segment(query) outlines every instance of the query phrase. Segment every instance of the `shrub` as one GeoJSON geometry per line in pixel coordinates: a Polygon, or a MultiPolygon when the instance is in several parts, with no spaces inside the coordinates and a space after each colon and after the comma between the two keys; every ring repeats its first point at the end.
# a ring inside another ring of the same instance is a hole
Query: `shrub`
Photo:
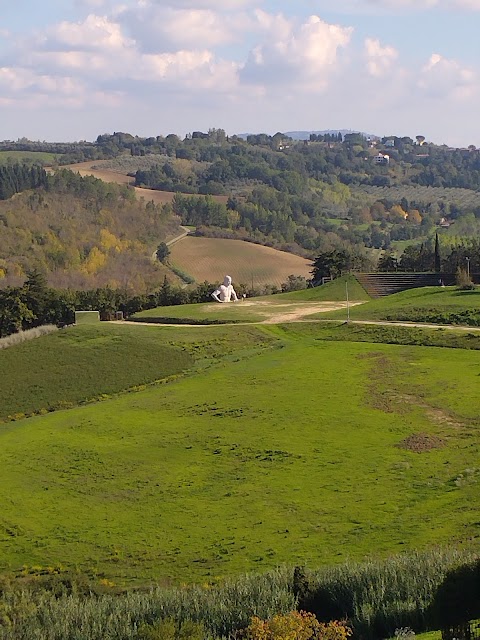
{"type": "Polygon", "coordinates": [[[203,623],[195,622],[188,620],[182,623],[178,623],[170,617],[151,624],[142,624],[139,629],[138,634],[138,640],[203,640],[205,636],[205,629],[203,623]]]}
{"type": "Polygon", "coordinates": [[[57,331],[59,329],[54,325],[44,325],[15,333],[0,339],[0,350],[7,348],[38,337],[57,331]]]}
{"type": "Polygon", "coordinates": [[[473,290],[476,288],[469,275],[465,269],[458,267],[456,274],[456,283],[459,290],[473,290]]]}
{"type": "Polygon", "coordinates": [[[275,615],[271,620],[263,621],[255,615],[246,631],[247,640],[345,640],[351,635],[351,630],[342,622],[333,621],[326,624],[319,622],[314,614],[301,611],[293,611],[287,614],[281,614],[275,615]]]}

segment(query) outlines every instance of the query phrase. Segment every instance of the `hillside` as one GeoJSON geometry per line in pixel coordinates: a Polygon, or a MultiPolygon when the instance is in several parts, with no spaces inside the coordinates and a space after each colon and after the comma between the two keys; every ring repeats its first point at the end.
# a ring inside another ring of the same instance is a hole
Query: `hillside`
{"type": "MultiPolygon", "coordinates": [[[[466,291],[459,290],[455,287],[426,287],[405,291],[372,301],[351,310],[351,319],[366,320],[376,320],[399,321],[480,326],[480,290],[466,291]]],[[[338,317],[334,314],[326,314],[326,317],[338,317]]]]}
{"type": "Polygon", "coordinates": [[[269,284],[279,287],[286,281],[289,275],[295,275],[310,278],[311,262],[298,256],[256,244],[235,240],[195,237],[189,236],[174,244],[171,248],[170,261],[190,275],[198,282],[217,282],[223,280],[224,274],[229,274],[237,285],[242,283],[248,286],[256,287],[269,284]]]}
{"type": "MultiPolygon", "coordinates": [[[[176,194],[174,191],[162,191],[139,187],[135,186],[135,180],[131,175],[141,163],[130,156],[125,157],[121,157],[116,160],[103,160],[91,161],[67,165],[63,167],[79,174],[84,177],[91,176],[106,182],[132,186],[138,198],[144,198],[145,201],[152,201],[157,205],[171,204],[176,194]]],[[[226,204],[228,196],[213,196],[214,200],[226,204]]]]}
{"type": "Polygon", "coordinates": [[[85,288],[108,286],[115,288],[127,288],[130,292],[144,293],[161,284],[166,273],[173,282],[179,281],[168,268],[152,261],[151,256],[158,243],[179,234],[178,219],[160,208],[136,199],[134,193],[124,187],[106,183],[92,178],[81,178],[70,172],[61,171],[49,177],[47,187],[16,195],[13,199],[0,201],[0,286],[23,282],[26,271],[37,268],[47,274],[50,285],[58,287],[85,288]]]}
{"type": "MultiPolygon", "coordinates": [[[[281,327],[207,327],[203,328],[85,327],[11,348],[18,380],[24,380],[42,352],[54,354],[55,342],[66,346],[62,368],[79,361],[75,376],[79,384],[90,376],[98,357],[108,362],[121,342],[117,358],[135,346],[128,338],[137,330],[142,355],[137,372],[146,371],[161,349],[184,349],[198,360],[194,375],[184,375],[171,382],[95,403],[0,426],[0,526],[1,570],[60,565],[123,584],[165,579],[202,581],[251,570],[261,570],[284,563],[316,565],[444,544],[454,544],[474,537],[478,519],[478,435],[474,425],[480,409],[477,387],[477,355],[474,351],[363,343],[322,341],[317,325],[305,324],[285,333],[281,327]],[[26,353],[37,354],[31,362],[26,353]]],[[[67,388],[54,385],[57,362],[48,356],[35,375],[52,383],[51,393],[64,398],[67,388]]],[[[33,378],[17,408],[20,412],[32,398],[33,378]]],[[[124,378],[137,378],[125,362],[124,378]]],[[[103,375],[100,370],[94,382],[100,392],[103,375]]],[[[166,374],[163,362],[152,376],[166,374]]]]}

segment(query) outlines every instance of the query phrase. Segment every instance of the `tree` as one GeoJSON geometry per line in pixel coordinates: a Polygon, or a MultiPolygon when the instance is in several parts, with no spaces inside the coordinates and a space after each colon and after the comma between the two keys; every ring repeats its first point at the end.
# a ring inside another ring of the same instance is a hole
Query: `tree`
{"type": "Polygon", "coordinates": [[[18,289],[6,289],[0,291],[0,338],[22,330],[33,318],[33,314],[27,306],[22,298],[22,292],[18,289]]]}
{"type": "Polygon", "coordinates": [[[156,256],[157,260],[164,264],[170,254],[170,252],[169,248],[165,242],[163,242],[158,245],[156,252],[156,256]]]}
{"type": "Polygon", "coordinates": [[[390,252],[386,252],[379,258],[378,265],[378,270],[381,272],[392,272],[397,271],[398,267],[398,261],[396,257],[390,252]]]}
{"type": "Polygon", "coordinates": [[[313,264],[312,275],[312,281],[318,282],[327,277],[335,278],[340,276],[344,273],[349,271],[362,269],[368,261],[366,257],[352,250],[338,249],[322,253],[315,260],[313,264]]]}

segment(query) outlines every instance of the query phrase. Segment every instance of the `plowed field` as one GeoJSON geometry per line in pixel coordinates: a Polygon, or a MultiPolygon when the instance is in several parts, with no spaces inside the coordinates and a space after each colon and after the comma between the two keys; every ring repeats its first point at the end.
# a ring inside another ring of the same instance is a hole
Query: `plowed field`
{"type": "Polygon", "coordinates": [[[193,277],[198,281],[220,282],[227,273],[232,277],[234,285],[242,283],[256,286],[268,284],[274,284],[279,286],[286,281],[289,275],[299,275],[310,278],[311,262],[295,255],[263,246],[238,240],[231,240],[208,238],[200,238],[189,236],[174,244],[171,248],[171,262],[193,277]]]}

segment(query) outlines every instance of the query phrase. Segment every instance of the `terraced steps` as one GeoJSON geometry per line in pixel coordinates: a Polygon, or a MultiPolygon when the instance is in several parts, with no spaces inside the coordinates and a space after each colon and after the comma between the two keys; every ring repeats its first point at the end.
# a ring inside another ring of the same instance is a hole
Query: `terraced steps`
{"type": "Polygon", "coordinates": [[[455,274],[433,273],[356,273],[355,276],[358,281],[372,298],[377,298],[389,295],[410,289],[431,286],[439,286],[441,282],[447,286],[455,284],[455,274]]]}

